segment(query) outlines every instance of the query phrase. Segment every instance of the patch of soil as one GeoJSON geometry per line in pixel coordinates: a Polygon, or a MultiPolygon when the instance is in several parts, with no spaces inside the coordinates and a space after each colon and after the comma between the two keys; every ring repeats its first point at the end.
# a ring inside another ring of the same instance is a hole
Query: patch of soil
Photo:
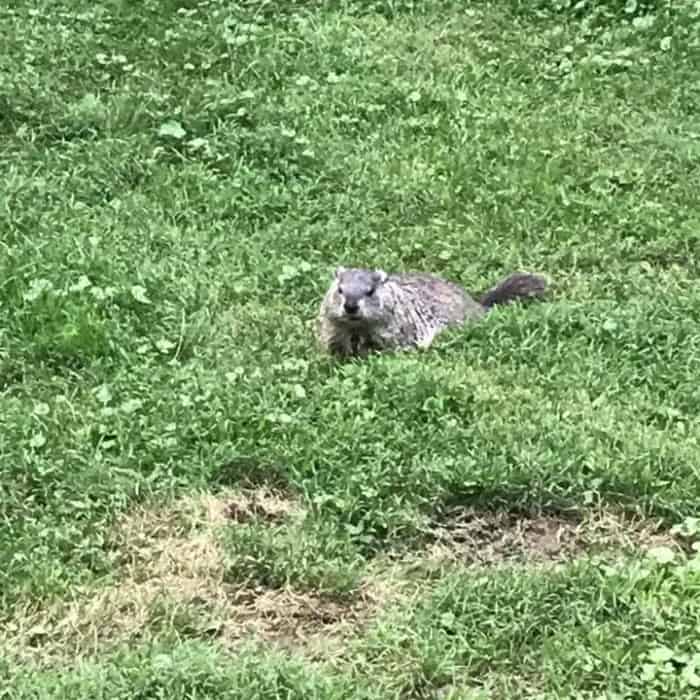
{"type": "Polygon", "coordinates": [[[457,507],[449,510],[431,530],[432,542],[428,549],[429,558],[472,564],[493,565],[508,562],[551,562],[567,560],[591,552],[630,547],[642,549],[663,545],[678,548],[679,544],[673,536],[662,530],[659,523],[608,513],[595,513],[576,518],[557,515],[528,516],[505,511],[481,511],[471,508],[457,507]]]}
{"type": "Polygon", "coordinates": [[[167,634],[213,638],[228,647],[253,639],[275,643],[311,656],[324,655],[343,648],[342,640],[357,632],[380,602],[369,588],[346,602],[287,589],[273,590],[225,583],[224,555],[217,535],[221,528],[256,517],[271,522],[304,515],[297,504],[261,488],[245,492],[234,492],[183,499],[163,509],[140,509],[121,520],[111,536],[119,578],[116,583],[103,589],[76,589],[70,598],[57,600],[50,606],[29,608],[17,613],[16,624],[0,627],[0,645],[16,652],[17,660],[46,663],[95,654],[112,645],[167,634]]]}
{"type": "Polygon", "coordinates": [[[376,602],[371,596],[358,596],[351,601],[340,601],[308,593],[301,593],[290,590],[239,589],[233,596],[232,604],[235,609],[222,626],[220,638],[227,644],[233,644],[251,637],[272,642],[314,658],[327,657],[333,651],[341,654],[344,640],[359,633],[375,612],[376,602]]]}
{"type": "Polygon", "coordinates": [[[110,537],[110,543],[116,554],[116,564],[124,569],[127,576],[143,580],[143,576],[150,578],[177,573],[186,575],[199,573],[217,576],[223,570],[218,531],[233,522],[242,523],[257,519],[272,523],[304,517],[304,513],[297,503],[267,489],[262,488],[242,491],[225,491],[215,495],[207,494],[182,499],[165,508],[142,508],[130,513],[119,522],[110,537]]]}
{"type": "Polygon", "coordinates": [[[656,523],[605,513],[590,513],[577,519],[551,515],[528,517],[515,513],[458,508],[447,511],[431,528],[431,544],[423,550],[380,557],[369,565],[364,585],[351,597],[340,600],[312,593],[225,583],[226,565],[219,537],[220,530],[254,518],[272,524],[305,516],[298,504],[263,488],[187,498],[160,509],[140,509],[124,518],[109,537],[115,550],[116,583],[99,589],[81,588],[47,606],[15,610],[10,622],[0,625],[0,648],[10,650],[17,661],[49,664],[96,654],[113,645],[166,636],[208,638],[228,648],[252,641],[275,644],[314,659],[341,658],[347,651],[347,641],[359,634],[388,605],[418,594],[426,582],[409,574],[416,565],[439,571],[444,563],[493,566],[508,562],[538,563],[563,561],[597,550],[643,549],[662,545],[678,548],[680,544],[656,523]]]}
{"type": "Polygon", "coordinates": [[[283,491],[289,490],[288,470],[282,462],[272,461],[260,459],[254,456],[238,455],[221,464],[218,468],[214,477],[214,483],[219,487],[233,486],[254,489],[268,488],[283,491]]]}
{"type": "Polygon", "coordinates": [[[223,510],[224,517],[230,520],[241,523],[256,519],[260,519],[269,523],[280,522],[294,513],[294,504],[274,493],[267,491],[255,490],[248,493],[241,493],[231,498],[223,510]]]}

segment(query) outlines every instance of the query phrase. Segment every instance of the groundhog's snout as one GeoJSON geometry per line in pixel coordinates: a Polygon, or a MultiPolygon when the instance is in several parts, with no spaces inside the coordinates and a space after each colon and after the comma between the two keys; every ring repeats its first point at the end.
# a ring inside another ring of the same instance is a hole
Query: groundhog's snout
{"type": "Polygon", "coordinates": [[[356,300],[346,299],[344,303],[344,309],[347,314],[352,316],[358,313],[359,309],[359,305],[356,300]]]}

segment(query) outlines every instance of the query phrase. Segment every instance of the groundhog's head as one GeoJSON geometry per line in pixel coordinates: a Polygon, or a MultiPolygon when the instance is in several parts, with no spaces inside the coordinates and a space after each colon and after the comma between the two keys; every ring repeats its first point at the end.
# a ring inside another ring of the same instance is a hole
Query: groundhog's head
{"type": "Polygon", "coordinates": [[[382,270],[373,270],[338,267],[335,271],[335,277],[331,295],[332,299],[332,314],[334,318],[350,324],[355,323],[365,323],[381,319],[384,300],[380,289],[387,279],[387,274],[382,270]]]}

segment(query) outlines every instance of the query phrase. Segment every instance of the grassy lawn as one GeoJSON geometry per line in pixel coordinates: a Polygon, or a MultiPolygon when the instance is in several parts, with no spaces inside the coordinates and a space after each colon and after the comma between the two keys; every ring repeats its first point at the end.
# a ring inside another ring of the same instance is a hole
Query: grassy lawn
{"type": "Polygon", "coordinates": [[[17,0],[0,10],[0,698],[31,699],[410,698],[449,700],[517,698],[692,698],[700,689],[700,495],[700,6],[697,2],[418,1],[122,0],[17,0]],[[338,264],[435,272],[478,292],[518,268],[544,273],[553,283],[547,303],[499,308],[477,325],[444,333],[431,350],[337,364],[315,347],[314,320],[322,296],[338,264]]]}

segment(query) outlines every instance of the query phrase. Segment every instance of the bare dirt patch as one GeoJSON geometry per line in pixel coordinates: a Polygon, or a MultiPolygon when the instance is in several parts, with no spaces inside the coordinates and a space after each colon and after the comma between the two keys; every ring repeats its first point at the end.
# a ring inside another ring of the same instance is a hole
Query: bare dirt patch
{"type": "Polygon", "coordinates": [[[282,647],[303,653],[312,658],[326,658],[343,653],[344,641],[360,633],[377,611],[380,602],[369,587],[351,600],[338,601],[306,593],[302,594],[289,589],[277,590],[239,590],[235,597],[235,614],[226,618],[222,630],[221,639],[226,645],[252,638],[274,642],[282,647]]]}
{"type": "Polygon", "coordinates": [[[449,510],[431,530],[432,542],[426,553],[428,558],[468,564],[493,565],[509,562],[535,563],[564,561],[590,553],[612,550],[632,549],[641,550],[662,545],[680,549],[679,542],[656,522],[633,517],[603,512],[588,513],[582,516],[541,515],[527,516],[505,511],[481,511],[460,507],[449,510]]]}
{"type": "Polygon", "coordinates": [[[270,523],[280,522],[294,514],[293,504],[288,500],[283,498],[276,494],[256,489],[248,494],[237,494],[230,499],[223,511],[224,517],[235,522],[247,522],[253,519],[258,518],[270,523]]]}
{"type": "Polygon", "coordinates": [[[206,494],[180,500],[168,507],[154,509],[144,508],[130,513],[119,522],[112,535],[111,542],[119,566],[127,579],[156,578],[160,576],[179,575],[189,578],[201,576],[220,581],[223,574],[223,556],[218,536],[220,529],[232,523],[244,523],[257,519],[271,524],[304,517],[304,512],[296,502],[276,492],[261,488],[242,491],[227,491],[214,495],[206,494]]]}
{"type": "Polygon", "coordinates": [[[180,500],[165,508],[139,509],[121,520],[109,539],[115,552],[116,583],[105,588],[76,590],[73,596],[41,608],[18,611],[13,622],[0,628],[0,646],[14,650],[21,661],[50,662],[94,654],[110,646],[160,636],[211,638],[228,647],[257,638],[312,655],[326,655],[348,635],[356,633],[378,602],[369,587],[348,601],[339,601],[285,589],[275,590],[225,583],[225,557],[218,537],[219,529],[256,518],[272,524],[303,517],[299,504],[263,488],[242,492],[229,492],[180,500]]]}
{"type": "Polygon", "coordinates": [[[298,503],[263,488],[185,498],[163,508],[144,508],[131,513],[119,522],[109,538],[115,553],[115,583],[99,589],[85,588],[47,606],[15,610],[12,620],[0,626],[0,648],[10,650],[18,662],[53,663],[95,654],[117,644],[157,638],[208,638],[230,649],[249,641],[269,642],[315,659],[341,659],[348,649],[347,641],[360,634],[384,608],[419,593],[429,584],[423,576],[411,576],[411,570],[441,568],[443,564],[489,566],[511,563],[533,564],[564,561],[602,550],[644,549],[661,545],[680,548],[681,544],[654,522],[600,512],[574,518],[550,515],[532,517],[506,512],[488,512],[458,507],[446,512],[430,529],[431,544],[421,550],[379,557],[369,564],[364,584],[349,598],[341,600],[285,588],[273,589],[226,581],[226,563],[219,536],[221,528],[236,527],[253,519],[276,525],[305,517],[298,503]]]}

